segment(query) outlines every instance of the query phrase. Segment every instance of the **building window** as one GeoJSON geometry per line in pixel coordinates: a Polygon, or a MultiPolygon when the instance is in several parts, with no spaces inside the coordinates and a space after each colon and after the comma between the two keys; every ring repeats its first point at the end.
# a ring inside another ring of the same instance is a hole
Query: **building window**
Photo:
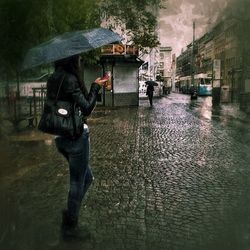
{"type": "Polygon", "coordinates": [[[164,62],[160,62],[159,65],[160,68],[164,68],[164,62]]]}
{"type": "Polygon", "coordinates": [[[160,59],[164,59],[164,53],[160,53],[160,59]]]}

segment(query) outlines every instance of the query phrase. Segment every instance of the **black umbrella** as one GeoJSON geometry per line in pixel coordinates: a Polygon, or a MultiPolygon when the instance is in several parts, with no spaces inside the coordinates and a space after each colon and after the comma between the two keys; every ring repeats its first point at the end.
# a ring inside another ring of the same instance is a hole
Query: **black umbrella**
{"type": "Polygon", "coordinates": [[[149,80],[145,82],[147,85],[156,86],[158,86],[158,83],[157,82],[152,80],[149,80]]]}
{"type": "Polygon", "coordinates": [[[116,33],[108,29],[102,28],[95,28],[95,29],[80,31],[68,32],[54,38],[31,49],[27,53],[24,59],[23,65],[23,69],[26,69],[45,64],[49,63],[65,58],[95,49],[111,43],[118,42],[123,39],[116,33]]]}

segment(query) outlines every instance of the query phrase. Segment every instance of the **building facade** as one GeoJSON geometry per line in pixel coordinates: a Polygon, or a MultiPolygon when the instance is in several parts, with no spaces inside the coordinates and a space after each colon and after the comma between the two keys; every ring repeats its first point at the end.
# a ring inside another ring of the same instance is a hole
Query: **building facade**
{"type": "Polygon", "coordinates": [[[159,54],[157,71],[157,75],[161,80],[163,83],[163,94],[167,94],[170,93],[172,86],[172,48],[170,47],[160,47],[159,50],[159,54]]]}
{"type": "MultiPolygon", "coordinates": [[[[210,75],[214,78],[215,74],[213,66],[215,61],[220,61],[220,71],[219,86],[221,89],[221,101],[226,102],[232,102],[239,103],[242,109],[247,109],[249,105],[246,103],[250,103],[250,67],[248,67],[250,60],[250,32],[248,28],[250,23],[250,20],[245,20],[238,18],[234,18],[228,17],[219,22],[208,32],[200,38],[195,40],[194,55],[193,55],[195,59],[194,70],[196,74],[203,73],[210,75]]],[[[177,76],[190,76],[192,71],[191,67],[192,59],[192,43],[177,57],[177,67],[176,72],[177,76]]]]}

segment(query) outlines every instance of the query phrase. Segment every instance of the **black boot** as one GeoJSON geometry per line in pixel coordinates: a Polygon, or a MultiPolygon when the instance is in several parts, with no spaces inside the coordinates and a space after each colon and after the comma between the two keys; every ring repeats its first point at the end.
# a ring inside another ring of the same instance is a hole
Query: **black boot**
{"type": "Polygon", "coordinates": [[[62,223],[61,227],[63,239],[68,240],[75,240],[73,239],[81,240],[85,240],[90,238],[90,233],[87,229],[86,227],[78,225],[78,219],[70,216],[67,210],[64,210],[62,213],[62,223]]]}

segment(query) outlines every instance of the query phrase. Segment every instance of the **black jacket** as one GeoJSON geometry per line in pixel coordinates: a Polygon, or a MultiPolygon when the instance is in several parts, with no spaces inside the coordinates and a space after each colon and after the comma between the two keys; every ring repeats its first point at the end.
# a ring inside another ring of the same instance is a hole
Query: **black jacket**
{"type": "Polygon", "coordinates": [[[152,91],[153,93],[154,89],[154,86],[150,85],[148,85],[147,88],[147,92],[152,91]]]}
{"type": "Polygon", "coordinates": [[[62,69],[57,69],[47,81],[47,98],[55,101],[59,87],[62,81],[62,85],[58,95],[58,100],[72,102],[70,103],[75,103],[80,108],[82,112],[84,117],[89,116],[93,110],[96,104],[97,95],[101,87],[101,86],[96,83],[92,83],[90,90],[87,97],[83,94],[81,90],[77,79],[74,75],[67,72],[62,69]]]}

